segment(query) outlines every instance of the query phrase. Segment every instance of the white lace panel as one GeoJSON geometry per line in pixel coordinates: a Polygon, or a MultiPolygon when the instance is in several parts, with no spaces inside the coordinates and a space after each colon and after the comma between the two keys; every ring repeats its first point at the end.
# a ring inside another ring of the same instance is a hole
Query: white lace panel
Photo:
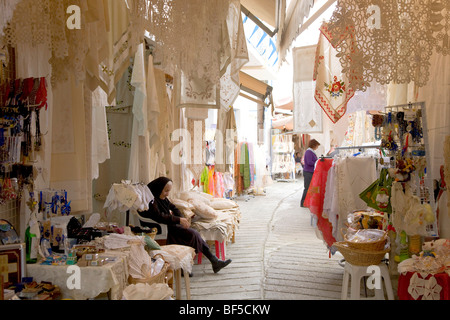
{"type": "Polygon", "coordinates": [[[229,108],[237,97],[239,90],[239,70],[248,60],[248,53],[240,13],[240,2],[236,0],[211,0],[206,2],[202,0],[179,1],[161,0],[149,0],[150,5],[148,30],[156,42],[155,60],[162,63],[160,68],[167,73],[175,76],[177,82],[176,105],[186,107],[229,108]]]}
{"type": "Polygon", "coordinates": [[[180,68],[186,75],[198,78],[207,78],[216,84],[220,78],[220,58],[223,53],[221,40],[223,23],[227,17],[230,4],[230,0],[211,0],[207,1],[199,0],[182,1],[160,0],[149,0],[150,8],[148,30],[155,38],[158,45],[156,52],[157,60],[162,62],[163,69],[168,73],[173,74],[170,70],[173,66],[180,68]]]}
{"type": "Polygon", "coordinates": [[[332,44],[337,50],[340,61],[353,89],[365,91],[373,80],[383,85],[391,82],[402,83],[414,82],[417,86],[422,87],[428,82],[430,75],[430,58],[434,50],[444,55],[449,54],[450,2],[445,0],[401,0],[393,1],[371,0],[339,0],[337,7],[330,20],[328,32],[332,35],[332,44]]]}
{"type": "MultiPolygon", "coordinates": [[[[77,5],[87,11],[86,6],[82,6],[82,0],[77,0],[71,1],[65,0],[61,1],[41,0],[22,0],[16,7],[11,20],[5,30],[5,37],[8,44],[15,48],[20,43],[26,43],[35,46],[38,44],[42,44],[48,47],[52,53],[52,57],[49,62],[52,66],[52,83],[55,85],[59,82],[67,79],[69,74],[74,74],[78,80],[83,80],[85,75],[84,70],[85,57],[88,49],[88,30],[68,30],[66,23],[66,8],[70,5],[77,5]]],[[[84,16],[82,11],[81,18],[84,26],[84,16]]]]}
{"type": "Polygon", "coordinates": [[[14,10],[16,6],[20,1],[21,0],[0,0],[0,37],[4,35],[4,28],[13,16],[14,10]]]}
{"type": "Polygon", "coordinates": [[[38,44],[46,46],[53,53],[49,62],[52,67],[52,81],[53,87],[68,79],[69,75],[73,75],[77,81],[85,80],[87,71],[92,77],[96,77],[97,82],[91,88],[100,84],[107,93],[111,91],[108,87],[113,86],[112,80],[118,69],[118,65],[124,60],[123,56],[130,57],[123,52],[129,52],[126,48],[133,48],[144,34],[144,27],[146,19],[146,0],[129,0],[130,7],[129,14],[132,21],[125,45],[121,43],[120,47],[114,46],[111,57],[107,57],[105,49],[108,37],[106,28],[107,10],[107,3],[102,0],[23,0],[16,5],[11,19],[4,30],[4,37],[7,44],[14,47],[21,43],[33,46],[38,44]],[[70,5],[77,5],[81,10],[81,29],[69,29],[66,22],[70,15],[65,12],[70,5]],[[100,63],[105,59],[110,59],[112,63],[100,63]],[[99,71],[95,68],[98,63],[99,71]]]}

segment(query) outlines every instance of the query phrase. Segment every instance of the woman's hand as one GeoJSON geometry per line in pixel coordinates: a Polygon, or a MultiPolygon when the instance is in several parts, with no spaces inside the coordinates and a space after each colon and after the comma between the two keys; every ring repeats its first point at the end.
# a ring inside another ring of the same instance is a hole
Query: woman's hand
{"type": "Polygon", "coordinates": [[[191,226],[190,225],[189,221],[185,218],[180,218],[180,223],[183,228],[187,229],[191,226]]]}

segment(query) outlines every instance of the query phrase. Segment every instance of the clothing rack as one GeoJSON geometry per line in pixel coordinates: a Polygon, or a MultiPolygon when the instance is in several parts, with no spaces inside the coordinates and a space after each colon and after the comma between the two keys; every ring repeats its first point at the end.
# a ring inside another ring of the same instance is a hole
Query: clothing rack
{"type": "Polygon", "coordinates": [[[362,151],[366,149],[371,149],[380,148],[380,145],[372,145],[368,146],[359,146],[341,147],[337,147],[334,149],[339,151],[342,150],[351,150],[356,149],[360,151],[362,151]]]}

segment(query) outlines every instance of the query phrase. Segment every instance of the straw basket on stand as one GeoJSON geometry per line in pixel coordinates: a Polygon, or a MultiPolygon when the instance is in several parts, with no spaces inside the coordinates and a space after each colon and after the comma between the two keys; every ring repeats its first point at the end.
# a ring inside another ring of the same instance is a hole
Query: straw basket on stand
{"type": "Polygon", "coordinates": [[[386,254],[386,253],[390,252],[390,247],[382,250],[368,250],[351,248],[347,242],[337,242],[332,245],[344,256],[345,261],[353,265],[358,266],[363,266],[378,265],[382,261],[386,254]]]}
{"type": "Polygon", "coordinates": [[[168,274],[169,267],[169,263],[165,261],[162,255],[157,255],[153,258],[161,257],[160,258],[164,260],[164,265],[159,273],[155,275],[151,275],[149,272],[145,278],[141,278],[137,279],[130,276],[128,280],[130,284],[146,283],[150,285],[157,283],[163,283],[167,284],[169,279],[168,274]]]}
{"type": "Polygon", "coordinates": [[[380,251],[384,250],[388,237],[386,232],[383,232],[383,234],[379,239],[372,241],[353,241],[349,240],[348,234],[344,235],[345,244],[346,242],[350,248],[358,250],[369,251],[380,251]]]}
{"type": "Polygon", "coordinates": [[[343,255],[346,262],[356,266],[363,266],[378,265],[385,257],[386,253],[390,252],[390,245],[387,233],[380,230],[380,236],[372,240],[363,240],[359,239],[358,241],[353,240],[347,235],[343,235],[345,241],[333,243],[333,246],[343,255]]]}

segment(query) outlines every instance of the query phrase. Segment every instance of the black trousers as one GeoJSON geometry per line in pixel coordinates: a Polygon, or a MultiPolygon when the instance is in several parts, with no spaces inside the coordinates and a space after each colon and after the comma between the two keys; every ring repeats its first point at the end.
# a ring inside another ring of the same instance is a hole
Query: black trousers
{"type": "Polygon", "coordinates": [[[313,175],[313,172],[304,171],[303,173],[304,179],[304,189],[301,201],[301,207],[305,206],[304,205],[304,201],[306,197],[313,175]]]}

